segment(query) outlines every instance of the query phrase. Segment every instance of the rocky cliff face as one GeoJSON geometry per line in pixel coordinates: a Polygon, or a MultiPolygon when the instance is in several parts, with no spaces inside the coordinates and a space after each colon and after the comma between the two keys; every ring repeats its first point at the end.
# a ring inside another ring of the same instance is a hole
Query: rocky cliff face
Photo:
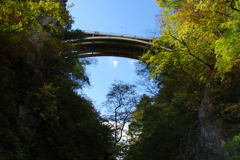
{"type": "Polygon", "coordinates": [[[218,160],[222,159],[221,154],[221,149],[225,144],[225,142],[220,132],[221,128],[221,123],[213,123],[216,122],[216,118],[211,114],[213,109],[211,108],[210,103],[209,94],[206,93],[201,103],[199,112],[198,116],[199,120],[199,131],[197,139],[196,152],[196,159],[199,160],[218,160]]]}
{"type": "Polygon", "coordinates": [[[211,98],[210,90],[211,88],[211,82],[212,78],[210,78],[205,87],[205,91],[204,96],[201,102],[199,111],[198,116],[199,121],[197,139],[195,151],[196,151],[196,160],[223,160],[227,158],[224,158],[221,150],[223,146],[224,146],[226,142],[225,142],[221,133],[222,125],[222,123],[217,121],[219,120],[217,118],[214,114],[215,107],[212,105],[211,98]]]}
{"type": "MultiPolygon", "coordinates": [[[[29,90],[28,95],[22,95],[21,100],[22,98],[22,102],[19,106],[19,112],[18,116],[21,121],[21,124],[25,131],[28,139],[34,144],[38,143],[37,136],[36,138],[37,133],[37,129],[39,125],[39,121],[35,114],[33,110],[34,103],[36,103],[34,97],[39,91],[39,88],[43,86],[42,85],[44,81],[42,74],[39,68],[35,65],[30,62],[29,61],[29,65],[33,71],[33,76],[31,80],[31,84],[29,84],[28,89],[29,90]]],[[[44,35],[41,33],[34,33],[30,38],[32,42],[34,42],[35,53],[30,53],[35,55],[35,57],[41,57],[40,49],[42,44],[41,43],[41,37],[44,35]]],[[[41,25],[43,30],[44,30],[46,25],[53,24],[58,24],[57,20],[52,18],[48,16],[43,16],[39,21],[41,25]]],[[[64,7],[66,7],[66,4],[67,0],[58,0],[59,3],[64,7]]],[[[51,35],[50,31],[47,35],[49,38],[51,35]]],[[[27,80],[22,80],[25,81],[27,80]]]]}

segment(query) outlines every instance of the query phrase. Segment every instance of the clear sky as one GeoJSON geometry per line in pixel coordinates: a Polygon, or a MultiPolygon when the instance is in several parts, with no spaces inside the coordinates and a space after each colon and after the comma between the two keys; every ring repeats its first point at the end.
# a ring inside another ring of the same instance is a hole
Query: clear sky
{"type": "MultiPolygon", "coordinates": [[[[156,3],[152,0],[68,0],[68,5],[74,3],[74,7],[70,9],[70,12],[73,17],[75,22],[72,29],[76,29],[94,31],[114,33],[124,34],[128,35],[145,36],[158,36],[158,20],[157,16],[159,13],[159,9],[156,3]]],[[[84,93],[94,101],[96,107],[101,105],[101,103],[105,101],[105,97],[111,84],[113,83],[115,79],[121,80],[125,82],[133,83],[139,80],[140,77],[137,76],[135,72],[134,60],[126,58],[110,57],[101,57],[96,59],[98,60],[98,64],[94,66],[88,66],[87,69],[92,87],[84,89],[84,93]]]]}

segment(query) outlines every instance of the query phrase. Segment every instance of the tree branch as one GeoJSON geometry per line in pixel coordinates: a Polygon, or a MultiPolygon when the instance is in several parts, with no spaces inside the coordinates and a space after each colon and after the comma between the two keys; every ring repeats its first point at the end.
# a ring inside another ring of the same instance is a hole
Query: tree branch
{"type": "Polygon", "coordinates": [[[231,0],[230,5],[231,9],[236,10],[234,11],[240,12],[240,10],[236,8],[235,9],[233,2],[234,4],[234,0],[231,0]]]}
{"type": "Polygon", "coordinates": [[[179,42],[187,48],[187,50],[188,54],[200,62],[205,65],[209,68],[211,68],[213,67],[206,62],[196,56],[192,53],[191,52],[188,46],[184,40],[182,39],[180,40],[172,35],[170,35],[170,36],[179,42]]]}

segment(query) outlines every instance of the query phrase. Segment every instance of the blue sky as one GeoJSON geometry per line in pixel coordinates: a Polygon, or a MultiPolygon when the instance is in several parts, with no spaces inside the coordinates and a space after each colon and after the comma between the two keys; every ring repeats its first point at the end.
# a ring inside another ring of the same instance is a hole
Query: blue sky
{"type": "MultiPolygon", "coordinates": [[[[73,25],[72,29],[79,29],[84,30],[104,32],[124,34],[128,35],[145,36],[159,36],[156,34],[158,31],[158,21],[157,16],[159,13],[159,9],[156,3],[152,0],[68,0],[68,5],[74,3],[74,8],[69,9],[71,14],[74,18],[75,23],[73,25]]],[[[133,65],[136,60],[126,58],[110,57],[101,57],[96,59],[98,60],[98,64],[93,66],[88,66],[87,69],[92,87],[84,89],[84,93],[93,100],[96,107],[100,106],[102,102],[106,101],[105,97],[111,84],[113,83],[115,79],[121,80],[125,82],[134,83],[140,79],[135,72],[135,66],[133,65]]]]}

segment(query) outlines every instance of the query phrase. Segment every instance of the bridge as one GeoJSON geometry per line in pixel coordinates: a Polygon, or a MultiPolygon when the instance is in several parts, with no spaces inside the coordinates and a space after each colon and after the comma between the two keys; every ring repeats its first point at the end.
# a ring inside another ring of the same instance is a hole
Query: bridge
{"type": "Polygon", "coordinates": [[[152,45],[152,38],[146,37],[135,36],[127,35],[121,35],[117,34],[100,32],[94,31],[95,32],[89,31],[80,31],[84,34],[83,35],[84,38],[80,40],[76,39],[68,40],[69,41],[74,45],[76,45],[77,51],[81,57],[87,57],[108,56],[124,57],[127,58],[138,59],[142,57],[143,53],[146,53],[147,49],[147,47],[152,45]]]}

